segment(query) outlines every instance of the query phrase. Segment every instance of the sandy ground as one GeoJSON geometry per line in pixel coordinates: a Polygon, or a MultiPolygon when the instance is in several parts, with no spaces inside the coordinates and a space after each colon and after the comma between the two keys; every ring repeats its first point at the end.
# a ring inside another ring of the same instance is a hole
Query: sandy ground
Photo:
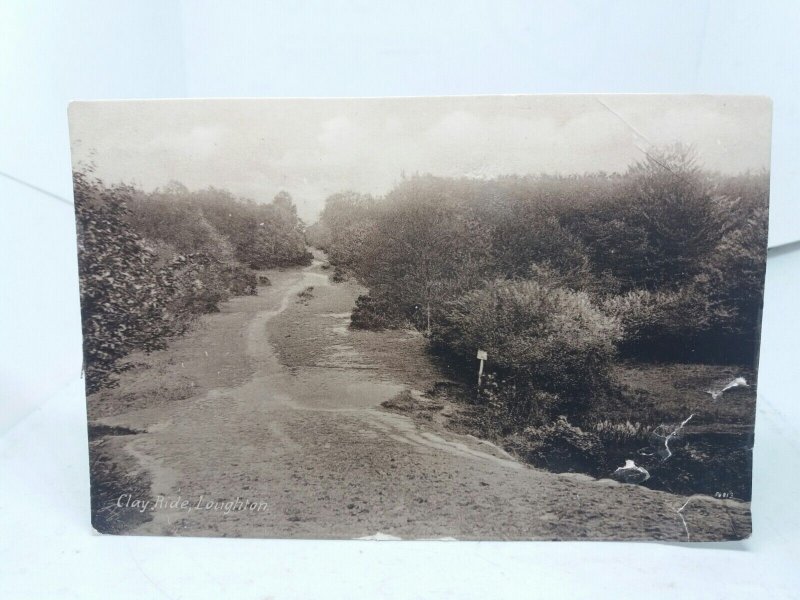
{"type": "Polygon", "coordinates": [[[134,462],[151,483],[151,495],[142,498],[139,491],[119,500],[122,512],[144,510],[152,520],[131,519],[130,534],[324,538],[599,539],[721,540],[748,537],[751,525],[749,503],[698,496],[689,498],[580,475],[556,475],[525,466],[486,442],[449,431],[434,420],[415,419],[380,408],[381,402],[407,391],[424,403],[422,392],[442,376],[424,353],[424,339],[412,332],[355,332],[348,330],[349,312],[360,289],[352,283],[331,284],[319,258],[310,267],[268,272],[274,285],[260,288],[258,297],[237,298],[226,304],[221,313],[204,317],[196,329],[170,344],[168,350],[137,358],[141,365],[124,374],[119,388],[88,399],[92,422],[144,431],[138,434],[106,438],[105,453],[116,452],[121,463],[134,462]]]}

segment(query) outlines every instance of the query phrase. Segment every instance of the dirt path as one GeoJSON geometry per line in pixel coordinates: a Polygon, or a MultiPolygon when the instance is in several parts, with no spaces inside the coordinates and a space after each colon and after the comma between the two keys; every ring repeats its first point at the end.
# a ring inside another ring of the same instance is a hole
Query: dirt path
{"type": "Polygon", "coordinates": [[[273,283],[254,298],[235,299],[219,314],[205,318],[201,327],[149,358],[151,368],[128,373],[121,387],[141,392],[150,385],[153,402],[135,402],[120,410],[89,406],[96,422],[146,431],[118,439],[119,451],[134,457],[153,483],[151,502],[161,496],[160,504],[145,507],[153,518],[130,532],[144,534],[330,538],[382,537],[484,539],[559,539],[594,538],[687,540],[687,528],[693,540],[746,536],[750,529],[749,504],[694,496],[679,514],[687,498],[579,475],[557,475],[525,467],[488,443],[381,409],[380,403],[406,390],[419,396],[414,381],[434,381],[438,375],[421,350],[424,342],[411,332],[351,332],[347,327],[351,305],[359,290],[352,284],[330,284],[319,258],[310,267],[270,273],[273,283]],[[159,403],[157,389],[178,378],[192,389],[187,397],[159,403]]]}

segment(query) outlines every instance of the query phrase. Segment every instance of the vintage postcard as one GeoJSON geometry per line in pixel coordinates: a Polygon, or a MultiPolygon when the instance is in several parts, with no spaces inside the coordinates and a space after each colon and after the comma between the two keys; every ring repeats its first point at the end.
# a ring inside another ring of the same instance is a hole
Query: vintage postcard
{"type": "Polygon", "coordinates": [[[125,101],[72,103],[70,110],[91,464],[92,522],[96,531],[115,534],[295,538],[710,541],[743,539],[751,533],[751,475],[760,325],[766,257],[772,103],[761,97],[625,95],[406,98],[125,101]]]}

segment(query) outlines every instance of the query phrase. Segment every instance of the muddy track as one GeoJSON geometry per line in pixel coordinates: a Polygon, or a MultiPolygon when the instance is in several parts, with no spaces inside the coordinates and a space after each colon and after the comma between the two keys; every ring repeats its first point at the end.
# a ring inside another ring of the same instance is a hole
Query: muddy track
{"type": "Polygon", "coordinates": [[[556,475],[525,466],[490,444],[380,408],[381,403],[407,390],[418,397],[438,376],[422,351],[425,342],[410,332],[374,333],[349,331],[349,310],[359,290],[353,283],[330,284],[319,254],[311,266],[269,274],[274,285],[262,288],[257,298],[232,300],[219,315],[207,316],[201,328],[152,358],[151,369],[127,375],[129,386],[146,386],[155,368],[168,381],[171,368],[192,384],[190,397],[128,408],[96,419],[99,424],[136,430],[119,450],[134,458],[152,482],[150,500],[162,498],[160,505],[146,508],[153,518],[129,531],[138,534],[327,538],[375,537],[485,539],[639,539],[698,540],[745,537],[750,531],[749,504],[703,497],[689,498],[577,475],[556,475]],[[233,368],[228,382],[223,364],[247,364],[248,376],[233,368]],[[386,363],[386,355],[397,355],[397,364],[386,363]]]}

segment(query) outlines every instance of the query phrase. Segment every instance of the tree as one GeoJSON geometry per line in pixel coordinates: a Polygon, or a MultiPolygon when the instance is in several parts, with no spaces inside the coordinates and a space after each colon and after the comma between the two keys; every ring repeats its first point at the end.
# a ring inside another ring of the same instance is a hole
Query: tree
{"type": "Polygon", "coordinates": [[[273,205],[260,205],[236,198],[226,190],[210,189],[192,193],[176,181],[147,195],[129,186],[107,186],[87,172],[74,172],[74,187],[79,247],[79,260],[87,390],[91,393],[114,382],[112,375],[122,368],[121,359],[134,350],[149,351],[164,347],[168,338],[184,332],[199,314],[216,311],[220,303],[234,294],[256,294],[256,276],[250,269],[309,263],[311,258],[305,247],[303,228],[288,194],[280,194],[273,205]]]}
{"type": "Polygon", "coordinates": [[[328,197],[319,222],[324,229],[324,239],[331,263],[344,269],[353,269],[361,259],[364,242],[374,226],[376,217],[376,202],[372,196],[350,192],[343,192],[328,197]]]}
{"type": "Polygon", "coordinates": [[[276,209],[276,210],[287,213],[295,217],[297,212],[296,207],[293,202],[291,195],[285,191],[280,191],[274,198],[272,204],[276,209]]]}
{"type": "Polygon", "coordinates": [[[487,273],[491,242],[487,228],[481,224],[475,211],[460,205],[458,199],[450,195],[447,181],[429,177],[416,177],[405,181],[392,191],[378,212],[374,228],[364,244],[363,258],[357,270],[360,279],[369,286],[372,295],[400,307],[403,312],[410,313],[417,324],[429,336],[445,301],[477,286],[487,273]]]}

